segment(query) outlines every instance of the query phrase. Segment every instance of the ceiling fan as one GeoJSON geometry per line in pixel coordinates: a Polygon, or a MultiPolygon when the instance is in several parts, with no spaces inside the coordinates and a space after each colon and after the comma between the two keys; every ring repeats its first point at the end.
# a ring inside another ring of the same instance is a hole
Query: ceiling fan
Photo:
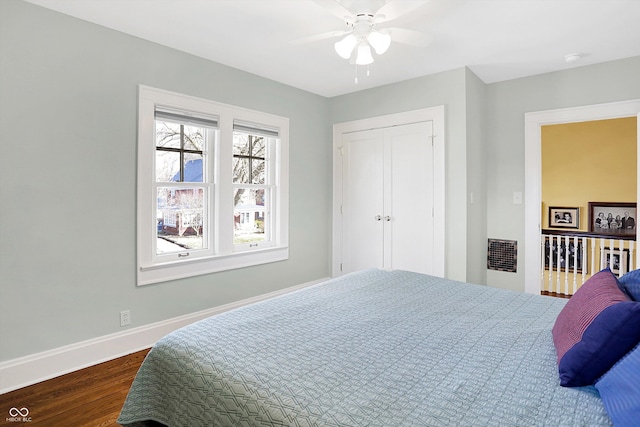
{"type": "Polygon", "coordinates": [[[388,26],[393,21],[424,5],[427,1],[409,0],[312,0],[343,21],[346,26],[346,30],[329,32],[297,40],[296,43],[304,43],[328,38],[343,37],[333,45],[339,56],[357,65],[368,65],[374,62],[372,50],[378,55],[382,55],[390,46],[392,41],[417,46],[425,46],[431,42],[432,37],[427,34],[403,28],[388,26]]]}

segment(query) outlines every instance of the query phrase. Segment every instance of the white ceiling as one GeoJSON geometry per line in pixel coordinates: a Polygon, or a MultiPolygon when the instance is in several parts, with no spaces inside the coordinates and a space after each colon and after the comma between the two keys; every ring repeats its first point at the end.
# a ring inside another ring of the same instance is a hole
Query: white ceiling
{"type": "Polygon", "coordinates": [[[310,36],[346,28],[343,22],[314,0],[26,0],[32,3],[89,21],[327,97],[339,95],[438,72],[467,66],[486,83],[494,82],[640,55],[640,0],[391,0],[399,6],[416,6],[412,11],[393,21],[390,25],[420,31],[434,38],[425,48],[395,43],[369,67],[371,76],[365,77],[366,67],[359,67],[358,84],[354,83],[355,67],[335,53],[333,46],[338,37],[300,44],[291,42],[310,36]],[[584,57],[572,64],[565,63],[564,56],[575,52],[582,52],[584,57]]]}

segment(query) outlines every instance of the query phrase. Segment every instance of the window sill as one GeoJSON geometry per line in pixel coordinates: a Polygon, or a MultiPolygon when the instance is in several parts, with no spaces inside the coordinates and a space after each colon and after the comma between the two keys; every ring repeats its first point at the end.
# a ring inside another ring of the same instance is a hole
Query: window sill
{"type": "Polygon", "coordinates": [[[152,265],[140,266],[137,273],[137,285],[140,286],[163,282],[200,275],[236,269],[274,262],[287,260],[289,255],[287,246],[282,246],[244,252],[222,255],[170,262],[152,265]]]}

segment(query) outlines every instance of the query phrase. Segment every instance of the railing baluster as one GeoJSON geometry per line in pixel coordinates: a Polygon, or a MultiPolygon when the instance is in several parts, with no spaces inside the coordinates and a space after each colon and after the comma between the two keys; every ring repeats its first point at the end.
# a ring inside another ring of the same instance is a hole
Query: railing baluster
{"type": "MultiPolygon", "coordinates": [[[[614,257],[615,249],[614,245],[615,243],[613,238],[609,238],[609,267],[612,271],[614,268],[614,257]]],[[[606,266],[606,257],[605,259],[605,268],[606,266]]]]}
{"type": "Polygon", "coordinates": [[[553,250],[553,245],[555,237],[555,236],[551,235],[553,236],[549,236],[549,267],[548,280],[549,292],[553,292],[554,288],[553,287],[553,267],[554,263],[553,250]]]}
{"type": "Polygon", "coordinates": [[[546,245],[548,241],[548,237],[546,235],[542,235],[541,244],[541,258],[540,258],[542,261],[540,267],[540,290],[542,295],[545,291],[544,280],[545,272],[546,250],[546,245]]]}
{"type": "Polygon", "coordinates": [[[582,272],[581,284],[585,284],[587,273],[588,275],[586,262],[587,258],[587,244],[588,240],[585,236],[582,239],[582,246],[581,250],[582,252],[581,256],[582,262],[581,268],[582,272]]]}
{"type": "Polygon", "coordinates": [[[579,241],[577,237],[574,236],[570,239],[573,243],[573,280],[572,284],[571,293],[569,294],[573,295],[577,289],[577,278],[578,274],[577,270],[578,260],[578,251],[579,247],[578,242],[579,241]]]}
{"type": "Polygon", "coordinates": [[[557,236],[556,243],[557,241],[557,249],[556,253],[557,255],[556,264],[557,268],[556,269],[557,273],[556,284],[556,291],[560,294],[561,286],[561,248],[562,236],[557,236]]]}
{"type": "Polygon", "coordinates": [[[594,275],[596,271],[595,257],[595,253],[596,243],[600,240],[593,238],[590,246],[591,248],[591,260],[590,264],[591,268],[591,275],[594,275]]]}
{"type": "Polygon", "coordinates": [[[626,252],[626,250],[624,246],[624,241],[622,240],[618,240],[618,248],[619,258],[619,270],[618,275],[619,277],[626,273],[627,269],[627,260],[625,256],[629,252],[626,252]]]}
{"type": "Polygon", "coordinates": [[[569,295],[569,282],[568,278],[569,274],[569,260],[570,256],[569,247],[569,237],[565,235],[564,240],[564,249],[563,253],[564,267],[564,286],[563,295],[569,295]]]}
{"type": "Polygon", "coordinates": [[[566,231],[561,231],[556,234],[551,230],[543,230],[540,249],[542,262],[540,269],[540,289],[542,293],[560,296],[571,296],[593,275],[607,266],[619,277],[636,268],[640,265],[637,261],[635,253],[640,248],[636,248],[636,241],[616,236],[601,236],[591,235],[584,232],[567,233],[566,231]],[[547,269],[549,274],[544,274],[547,269]],[[569,277],[572,273],[573,277],[569,277]]]}

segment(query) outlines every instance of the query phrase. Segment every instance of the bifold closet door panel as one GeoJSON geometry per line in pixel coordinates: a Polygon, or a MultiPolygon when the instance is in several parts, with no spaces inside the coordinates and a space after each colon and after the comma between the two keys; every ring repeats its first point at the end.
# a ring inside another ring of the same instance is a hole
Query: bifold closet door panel
{"type": "Polygon", "coordinates": [[[433,209],[434,190],[433,173],[433,151],[430,138],[431,132],[431,122],[420,123],[390,128],[385,130],[385,219],[389,217],[385,224],[385,269],[401,269],[431,274],[433,267],[433,232],[434,228],[433,209]]]}
{"type": "Polygon", "coordinates": [[[368,268],[384,268],[383,233],[383,222],[382,218],[384,213],[383,198],[383,133],[379,131],[366,131],[343,135],[343,142],[343,271],[347,273],[368,268]]]}

